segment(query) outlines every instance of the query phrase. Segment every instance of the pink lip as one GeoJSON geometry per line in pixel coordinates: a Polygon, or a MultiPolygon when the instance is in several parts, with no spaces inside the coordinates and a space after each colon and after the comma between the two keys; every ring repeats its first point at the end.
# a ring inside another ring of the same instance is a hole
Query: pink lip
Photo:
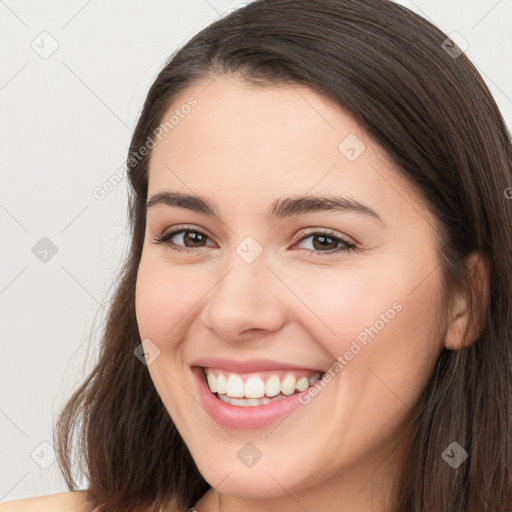
{"type": "MultiPolygon", "coordinates": [[[[284,399],[261,405],[244,407],[226,403],[217,398],[210,390],[205,379],[202,368],[195,366],[192,369],[196,382],[198,391],[201,398],[202,404],[213,420],[225,428],[242,429],[260,428],[269,426],[290,413],[304,404],[300,400],[301,396],[307,394],[307,390],[290,396],[284,399]]],[[[219,365],[219,360],[215,360],[214,364],[219,365]]],[[[229,371],[234,371],[232,365],[229,371]]],[[[213,364],[210,360],[208,364],[213,364]]],[[[255,367],[251,365],[251,370],[255,367]]]]}
{"type": "Polygon", "coordinates": [[[322,373],[324,373],[324,370],[315,368],[309,368],[288,363],[275,361],[266,359],[250,359],[242,361],[238,361],[231,359],[212,357],[207,357],[196,360],[189,365],[191,366],[197,366],[222,369],[230,372],[239,373],[249,373],[284,369],[293,370],[310,370],[322,373]]]}

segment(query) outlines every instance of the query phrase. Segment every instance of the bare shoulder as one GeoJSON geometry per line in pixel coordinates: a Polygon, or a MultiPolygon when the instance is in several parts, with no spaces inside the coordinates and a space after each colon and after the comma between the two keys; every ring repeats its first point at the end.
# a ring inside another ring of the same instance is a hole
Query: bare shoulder
{"type": "Polygon", "coordinates": [[[86,501],[85,491],[71,491],[28,498],[9,501],[0,503],[0,512],[91,512],[91,508],[86,501]]]}

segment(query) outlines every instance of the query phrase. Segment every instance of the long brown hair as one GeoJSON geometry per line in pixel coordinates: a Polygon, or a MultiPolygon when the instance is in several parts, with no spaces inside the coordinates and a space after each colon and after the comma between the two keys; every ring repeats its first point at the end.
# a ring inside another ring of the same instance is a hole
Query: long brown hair
{"type": "Polygon", "coordinates": [[[484,254],[490,270],[488,303],[484,304],[486,323],[476,342],[458,350],[443,349],[429,382],[411,414],[412,440],[400,478],[396,481],[397,497],[395,512],[444,511],[478,511],[509,512],[512,508],[511,394],[512,390],[512,207],[506,192],[512,185],[512,147],[504,120],[484,81],[464,53],[460,53],[443,32],[410,10],[385,0],[256,0],[209,25],[171,56],[151,86],[133,135],[127,160],[130,191],[128,209],[132,245],[123,266],[103,333],[98,363],[61,411],[54,434],[60,465],[70,490],[78,488],[72,472],[78,471],[90,481],[87,496],[103,512],[142,510],[144,506],[171,503],[180,508],[190,507],[210,488],[197,468],[154,387],[146,367],[134,355],[134,349],[141,343],[135,315],[135,285],[145,232],[145,204],[147,199],[149,154],[140,158],[140,150],[158,127],[177,95],[201,81],[213,80],[221,73],[232,74],[262,87],[285,83],[305,85],[335,102],[353,116],[387,154],[400,174],[422,194],[439,223],[438,250],[446,296],[469,286],[466,258],[473,252],[484,254]],[[455,441],[469,454],[467,460],[454,470],[441,455],[455,441]]]}

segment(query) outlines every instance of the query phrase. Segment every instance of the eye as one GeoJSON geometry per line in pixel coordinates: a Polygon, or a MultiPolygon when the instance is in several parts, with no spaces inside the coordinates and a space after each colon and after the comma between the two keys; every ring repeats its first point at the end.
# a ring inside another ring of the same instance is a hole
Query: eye
{"type": "Polygon", "coordinates": [[[316,231],[308,234],[299,239],[299,242],[312,238],[313,242],[312,245],[314,249],[304,249],[307,253],[316,255],[321,254],[330,254],[344,252],[348,252],[356,250],[356,245],[335,234],[330,231],[316,231]]]}
{"type": "MultiPolygon", "coordinates": [[[[180,226],[168,232],[154,237],[153,243],[158,244],[165,244],[171,249],[180,252],[194,251],[194,249],[202,249],[206,247],[205,243],[209,239],[208,235],[201,230],[190,226],[180,226]],[[170,240],[176,237],[176,241],[181,240],[182,246],[170,240]]],[[[313,239],[313,249],[301,249],[309,254],[330,254],[344,252],[349,252],[357,249],[356,245],[335,234],[330,231],[318,231],[309,233],[298,240],[299,243],[310,238],[313,239]]]]}
{"type": "Polygon", "coordinates": [[[189,229],[189,226],[182,226],[163,234],[155,236],[153,242],[157,244],[165,244],[171,249],[179,252],[197,249],[201,249],[206,246],[200,245],[209,238],[207,234],[198,229],[189,229]],[[191,246],[183,245],[178,245],[170,240],[175,237],[186,244],[191,244],[191,246]]]}

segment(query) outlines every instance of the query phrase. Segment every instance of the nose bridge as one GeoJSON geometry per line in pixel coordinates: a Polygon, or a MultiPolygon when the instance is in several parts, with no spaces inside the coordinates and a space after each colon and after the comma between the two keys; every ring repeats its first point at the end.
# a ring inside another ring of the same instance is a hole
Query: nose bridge
{"type": "Polygon", "coordinates": [[[249,329],[262,329],[269,330],[278,329],[282,312],[278,305],[278,299],[275,294],[275,286],[269,286],[269,280],[277,278],[267,267],[268,260],[262,246],[252,237],[246,237],[230,253],[226,260],[224,270],[208,295],[208,300],[203,312],[205,316],[204,322],[219,335],[233,340],[240,332],[249,329]]]}
{"type": "Polygon", "coordinates": [[[268,252],[264,250],[263,246],[252,236],[246,236],[240,243],[231,249],[225,263],[228,272],[219,284],[218,292],[224,294],[230,294],[227,298],[249,303],[254,302],[260,302],[261,286],[266,280],[270,273],[267,267],[268,259],[268,252]]]}

